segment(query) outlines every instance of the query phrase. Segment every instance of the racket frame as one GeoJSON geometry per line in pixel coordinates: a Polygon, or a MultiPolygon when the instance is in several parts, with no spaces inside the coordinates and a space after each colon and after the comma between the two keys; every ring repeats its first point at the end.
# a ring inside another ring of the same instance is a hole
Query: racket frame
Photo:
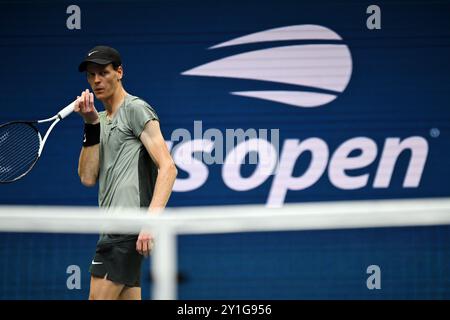
{"type": "Polygon", "coordinates": [[[61,110],[54,116],[50,118],[34,121],[13,121],[0,125],[0,128],[11,124],[18,123],[26,124],[33,128],[36,132],[38,136],[39,140],[39,148],[37,157],[25,172],[19,176],[11,180],[7,181],[0,181],[1,184],[4,184],[14,182],[20,179],[30,172],[37,162],[41,154],[48,137],[50,133],[53,129],[57,123],[72,113],[75,103],[74,101],[61,110]],[[40,132],[36,124],[44,123],[54,121],[47,130],[43,139],[40,132]]]}
{"type": "Polygon", "coordinates": [[[37,122],[38,124],[38,121],[25,121],[20,120],[16,121],[13,121],[5,123],[1,125],[0,124],[0,128],[10,125],[15,124],[25,124],[34,129],[39,139],[39,147],[38,154],[34,161],[31,164],[27,170],[19,176],[14,178],[14,179],[6,181],[0,181],[1,184],[5,184],[14,182],[20,179],[30,172],[38,160],[40,156],[40,152],[42,149],[42,137],[36,125],[37,122]]]}

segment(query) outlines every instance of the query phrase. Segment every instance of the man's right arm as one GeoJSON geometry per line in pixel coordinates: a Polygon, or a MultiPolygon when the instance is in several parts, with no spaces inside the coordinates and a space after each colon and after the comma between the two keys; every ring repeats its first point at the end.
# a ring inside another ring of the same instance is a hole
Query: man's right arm
{"type": "MultiPolygon", "coordinates": [[[[99,170],[99,144],[87,146],[83,146],[80,154],[78,168],[78,174],[83,185],[90,187],[94,186],[97,182],[99,170]]],[[[81,96],[77,98],[74,109],[77,112],[83,117],[85,124],[95,125],[100,123],[98,114],[93,103],[93,94],[86,89],[86,91],[82,92],[81,96]]]]}

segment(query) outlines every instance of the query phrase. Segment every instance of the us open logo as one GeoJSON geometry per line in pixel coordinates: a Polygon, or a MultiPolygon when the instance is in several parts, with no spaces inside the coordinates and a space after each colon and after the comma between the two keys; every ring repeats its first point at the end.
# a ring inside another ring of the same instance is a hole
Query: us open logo
{"type": "MultiPolygon", "coordinates": [[[[289,137],[275,145],[265,137],[258,136],[253,139],[245,139],[223,152],[222,180],[229,189],[240,192],[256,189],[271,179],[266,205],[270,207],[278,207],[283,205],[289,192],[298,192],[313,187],[322,179],[327,179],[331,187],[339,190],[378,189],[390,188],[394,172],[400,166],[404,167],[403,188],[419,188],[429,149],[428,141],[422,136],[397,137],[390,134],[379,142],[367,136],[348,137],[337,145],[319,137],[289,137]],[[258,154],[255,171],[249,176],[242,175],[243,160],[252,152],[258,154]],[[297,162],[308,164],[301,174],[295,173],[297,162]],[[405,151],[409,153],[409,161],[406,165],[399,160],[405,151]],[[303,154],[310,154],[309,158],[304,159],[303,154]]],[[[232,95],[254,98],[302,108],[311,108],[327,105],[338,97],[348,86],[352,73],[352,59],[349,49],[340,36],[328,28],[316,25],[294,25],[257,32],[218,44],[210,48],[216,50],[226,47],[237,46],[244,51],[207,63],[186,71],[181,75],[240,79],[262,81],[265,89],[249,91],[231,91],[232,95]]],[[[208,179],[209,169],[206,164],[196,158],[197,153],[213,154],[213,147],[219,139],[210,139],[214,134],[206,134],[194,140],[184,139],[174,147],[174,160],[180,168],[188,173],[188,178],[176,180],[173,191],[188,192],[202,187],[208,179]],[[175,148],[187,151],[180,153],[175,148]]],[[[223,137],[220,130],[214,128],[215,136],[223,137]]],[[[172,139],[170,146],[174,142],[180,140],[172,139]]]]}
{"type": "Polygon", "coordinates": [[[197,76],[220,77],[266,81],[281,84],[295,85],[299,86],[299,90],[276,90],[242,91],[229,92],[230,94],[267,100],[299,107],[318,107],[329,103],[336,99],[339,94],[345,90],[350,80],[352,72],[352,58],[348,47],[338,42],[343,40],[337,33],[325,27],[317,25],[295,25],[266,30],[237,38],[208,48],[213,49],[254,43],[292,41],[296,40],[315,41],[311,44],[304,44],[279,46],[237,54],[208,63],[183,72],[182,75],[197,76]],[[317,44],[316,41],[331,42],[317,44]]]}

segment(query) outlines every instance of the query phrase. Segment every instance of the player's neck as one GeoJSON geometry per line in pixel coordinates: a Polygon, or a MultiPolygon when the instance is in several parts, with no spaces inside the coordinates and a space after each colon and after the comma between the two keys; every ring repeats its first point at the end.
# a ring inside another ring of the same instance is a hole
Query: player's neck
{"type": "Polygon", "coordinates": [[[120,88],[120,89],[115,92],[112,96],[102,101],[106,111],[107,115],[109,118],[113,118],[113,117],[119,108],[122,104],[124,99],[127,94],[127,93],[123,87],[120,88]]]}

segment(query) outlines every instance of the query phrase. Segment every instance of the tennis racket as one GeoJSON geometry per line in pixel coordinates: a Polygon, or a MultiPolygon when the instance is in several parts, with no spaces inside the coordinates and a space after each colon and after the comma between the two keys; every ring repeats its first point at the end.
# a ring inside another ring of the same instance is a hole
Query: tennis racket
{"type": "Polygon", "coordinates": [[[0,125],[0,183],[8,183],[16,181],[25,176],[33,168],[40,156],[47,139],[50,133],[56,124],[73,112],[75,101],[59,111],[55,116],[50,118],[36,121],[15,121],[0,125]],[[43,139],[38,129],[37,124],[45,123],[53,121],[43,139]]]}

